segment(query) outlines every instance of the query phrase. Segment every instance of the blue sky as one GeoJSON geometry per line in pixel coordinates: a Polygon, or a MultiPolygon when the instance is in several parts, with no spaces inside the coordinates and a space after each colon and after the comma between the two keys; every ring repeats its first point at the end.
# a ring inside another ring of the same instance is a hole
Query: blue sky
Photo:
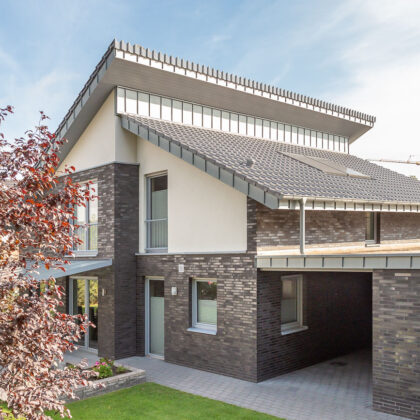
{"type": "MultiPolygon", "coordinates": [[[[43,109],[51,118],[50,127],[55,129],[113,38],[121,39],[247,77],[376,115],[378,119],[377,126],[353,145],[351,152],[362,156],[405,159],[412,154],[420,161],[420,131],[417,127],[420,91],[420,2],[412,0],[392,0],[244,1],[158,1],[130,1],[84,0],[60,1],[2,0],[0,20],[0,103],[14,105],[16,114],[4,129],[9,136],[17,136],[36,122],[38,110],[43,109]]],[[[413,166],[397,166],[397,170],[420,175],[420,170],[413,166]]]]}

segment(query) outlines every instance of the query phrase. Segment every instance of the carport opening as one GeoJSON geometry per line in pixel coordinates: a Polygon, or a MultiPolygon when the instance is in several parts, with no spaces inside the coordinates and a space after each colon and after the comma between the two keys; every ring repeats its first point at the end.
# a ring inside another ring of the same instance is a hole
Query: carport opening
{"type": "MultiPolygon", "coordinates": [[[[351,368],[350,364],[361,363],[371,376],[372,326],[372,274],[365,272],[288,272],[260,271],[258,277],[258,377],[260,381],[320,363],[338,371],[351,368]],[[340,357],[355,353],[356,357],[340,357]]],[[[361,366],[354,366],[355,372],[360,371],[361,366]]]]}

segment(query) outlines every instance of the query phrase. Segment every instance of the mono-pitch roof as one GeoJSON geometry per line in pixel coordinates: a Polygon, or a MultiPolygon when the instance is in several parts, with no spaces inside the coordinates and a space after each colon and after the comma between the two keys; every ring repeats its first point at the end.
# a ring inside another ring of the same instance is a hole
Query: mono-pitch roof
{"type": "Polygon", "coordinates": [[[351,143],[369,130],[375,124],[375,117],[367,114],[238,76],[145,48],[141,46],[114,40],[108,48],[72,105],[56,131],[57,136],[68,140],[60,152],[60,158],[64,159],[107,97],[117,85],[145,91],[159,95],[165,95],[189,101],[258,117],[270,119],[347,137],[351,143]]]}
{"type": "Polygon", "coordinates": [[[130,115],[122,117],[122,124],[124,128],[148,140],[251,196],[259,197],[259,201],[267,204],[265,195],[268,194],[268,206],[275,208],[273,197],[280,199],[296,199],[308,197],[312,199],[337,200],[349,200],[367,202],[420,204],[420,182],[352,155],[250,137],[143,117],[130,115]],[[334,167],[349,169],[350,175],[345,176],[326,172],[307,163],[321,158],[331,162],[334,167]],[[295,159],[301,155],[304,159],[295,159]]]}

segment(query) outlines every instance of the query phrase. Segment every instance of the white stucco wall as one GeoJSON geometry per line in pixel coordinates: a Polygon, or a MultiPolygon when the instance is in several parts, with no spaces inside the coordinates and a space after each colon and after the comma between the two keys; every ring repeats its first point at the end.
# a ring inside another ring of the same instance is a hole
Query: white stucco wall
{"type": "Polygon", "coordinates": [[[216,252],[245,251],[247,247],[247,201],[245,195],[178,158],[152,144],[144,139],[138,138],[137,153],[137,159],[140,164],[140,252],[144,252],[146,239],[145,234],[146,194],[146,185],[145,176],[156,172],[167,171],[168,175],[168,252],[216,252]]]}
{"type": "Polygon", "coordinates": [[[119,117],[115,116],[114,105],[114,91],[112,91],[78,140],[60,166],[59,171],[63,169],[65,165],[73,166],[79,171],[117,161],[127,163],[136,163],[136,151],[137,143],[136,136],[122,129],[119,117]]]}

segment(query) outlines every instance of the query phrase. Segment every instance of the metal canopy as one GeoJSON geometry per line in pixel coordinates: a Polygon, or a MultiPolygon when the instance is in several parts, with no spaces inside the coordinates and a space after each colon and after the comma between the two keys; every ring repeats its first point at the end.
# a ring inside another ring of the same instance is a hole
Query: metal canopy
{"type": "Polygon", "coordinates": [[[420,253],[410,254],[400,254],[364,254],[342,255],[290,255],[260,256],[256,256],[256,267],[262,269],[284,271],[303,271],[307,270],[316,271],[370,271],[378,269],[420,269],[420,253]]]}
{"type": "Polygon", "coordinates": [[[58,278],[66,276],[70,276],[101,268],[107,267],[112,265],[112,259],[108,259],[102,260],[93,259],[91,260],[72,260],[70,264],[65,266],[64,265],[65,271],[64,273],[61,269],[51,269],[47,270],[44,266],[40,267],[34,275],[33,275],[35,279],[39,280],[43,280],[47,279],[51,276],[58,278]]]}

